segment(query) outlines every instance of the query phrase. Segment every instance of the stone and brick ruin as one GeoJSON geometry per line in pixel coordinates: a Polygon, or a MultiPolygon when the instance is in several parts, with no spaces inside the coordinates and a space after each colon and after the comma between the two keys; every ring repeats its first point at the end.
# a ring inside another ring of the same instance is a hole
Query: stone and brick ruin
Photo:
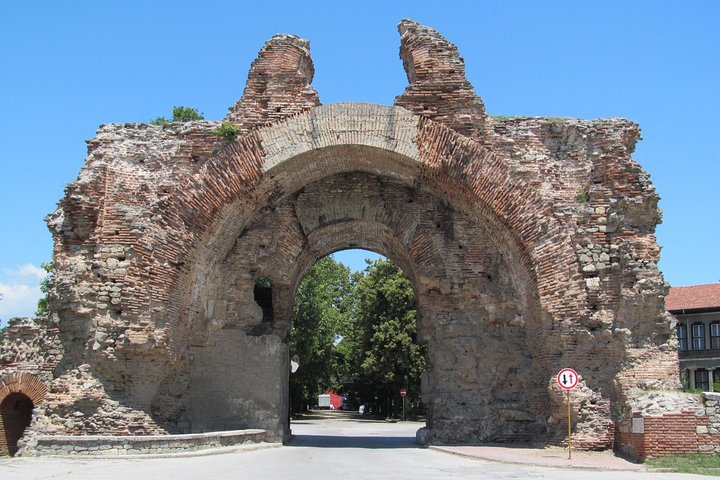
{"type": "Polygon", "coordinates": [[[631,158],[640,128],[629,120],[490,116],[468,80],[457,48],[432,29],[404,19],[400,24],[400,55],[410,83],[391,106],[357,103],[323,105],[311,83],[314,71],[307,40],[282,34],[269,39],[251,66],[243,95],[224,120],[241,128],[235,141],[214,134],[220,122],[103,125],[88,143],[88,159],[48,222],[54,238],[55,266],[49,316],[32,322],[16,320],[0,350],[0,402],[6,390],[31,397],[35,412],[20,444],[21,453],[33,454],[42,436],[187,434],[252,428],[265,429],[270,440],[287,436],[289,354],[285,339],[290,325],[295,289],[310,266],[323,256],[346,248],[364,248],[386,255],[406,272],[416,291],[419,339],[427,345],[430,364],[421,392],[429,416],[418,440],[429,443],[516,442],[562,443],[567,431],[565,400],[553,377],[562,367],[571,366],[582,375],[574,396],[574,444],[582,448],[612,448],[615,437],[615,411],[654,389],[678,389],[678,359],[671,319],[663,307],[666,287],[657,266],[659,251],[653,232],[660,219],[658,197],[644,170],[631,158]],[[260,276],[272,281],[270,300],[258,303],[255,282],[260,276]]]}

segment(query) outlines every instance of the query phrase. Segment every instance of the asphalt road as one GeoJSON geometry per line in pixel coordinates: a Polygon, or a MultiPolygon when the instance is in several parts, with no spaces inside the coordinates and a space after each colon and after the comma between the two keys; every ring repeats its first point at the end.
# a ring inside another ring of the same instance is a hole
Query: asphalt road
{"type": "Polygon", "coordinates": [[[508,464],[458,456],[430,449],[417,448],[414,442],[414,433],[422,424],[410,422],[388,423],[334,417],[321,419],[309,419],[293,422],[293,432],[296,436],[291,444],[283,447],[210,455],[167,458],[101,459],[37,458],[8,458],[0,460],[0,479],[21,479],[125,480],[202,479],[215,480],[232,479],[353,480],[357,479],[470,480],[500,479],[635,480],[641,479],[672,480],[709,478],[692,475],[644,472],[588,470],[572,468],[554,468],[508,464]]]}

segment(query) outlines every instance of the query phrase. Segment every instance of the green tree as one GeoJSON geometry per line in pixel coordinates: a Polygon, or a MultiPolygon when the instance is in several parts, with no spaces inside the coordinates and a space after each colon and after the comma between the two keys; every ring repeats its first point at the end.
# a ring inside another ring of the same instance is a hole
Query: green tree
{"type": "Polygon", "coordinates": [[[330,257],[325,257],[314,264],[302,281],[296,293],[292,325],[288,343],[291,355],[298,355],[300,362],[300,368],[290,376],[290,387],[292,407],[293,411],[301,411],[316,401],[317,395],[332,387],[338,389],[341,385],[339,376],[342,360],[336,347],[347,325],[347,297],[350,291],[350,272],[348,268],[336,262],[330,257]]]}
{"type": "Polygon", "coordinates": [[[54,264],[51,260],[51,262],[44,263],[40,266],[46,271],[47,275],[40,281],[40,289],[43,294],[43,296],[38,300],[35,315],[38,316],[44,315],[48,310],[48,300],[50,285],[52,281],[52,271],[54,264]]]}
{"type": "Polygon", "coordinates": [[[400,388],[408,387],[410,399],[419,399],[420,377],[426,368],[425,347],[417,344],[414,290],[409,280],[397,266],[386,260],[370,262],[365,271],[351,274],[348,268],[327,257],[316,263],[303,279],[296,294],[292,328],[288,341],[291,355],[299,355],[301,368],[290,376],[292,410],[299,411],[315,403],[318,395],[331,387],[356,397],[376,414],[387,416],[400,413],[401,407],[400,388]]]}
{"type": "Polygon", "coordinates": [[[419,398],[420,377],[426,368],[425,346],[417,344],[415,299],[412,285],[402,271],[389,260],[378,260],[371,263],[361,275],[356,276],[352,299],[352,323],[347,340],[349,353],[348,367],[355,393],[364,404],[371,406],[374,413],[385,415],[397,414],[401,407],[400,388],[408,388],[410,398],[419,398]]]}
{"type": "Polygon", "coordinates": [[[173,122],[185,122],[203,120],[204,118],[203,114],[199,113],[197,109],[189,107],[181,106],[173,106],[173,122]]]}
{"type": "MultiPolygon", "coordinates": [[[[192,121],[203,120],[204,118],[203,114],[199,113],[197,109],[191,107],[179,106],[174,106],[172,114],[172,122],[188,122],[192,121]]],[[[165,116],[160,116],[150,121],[151,124],[156,125],[163,125],[169,122],[169,121],[165,116]]]]}

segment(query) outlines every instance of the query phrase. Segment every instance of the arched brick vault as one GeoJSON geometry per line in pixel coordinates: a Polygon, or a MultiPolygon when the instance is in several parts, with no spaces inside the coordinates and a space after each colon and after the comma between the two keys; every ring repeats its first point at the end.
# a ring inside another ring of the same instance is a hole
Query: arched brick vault
{"type": "Polygon", "coordinates": [[[15,372],[0,377],[0,403],[8,396],[13,393],[21,393],[29,397],[35,406],[39,405],[43,401],[47,391],[45,384],[34,375],[22,372],[15,372]]]}
{"type": "MultiPolygon", "coordinates": [[[[205,341],[207,328],[202,317],[208,308],[202,302],[209,296],[203,285],[224,283],[226,274],[215,273],[228,267],[224,262],[244,230],[302,187],[342,173],[359,172],[381,175],[413,189],[428,189],[481,225],[491,234],[507,263],[517,281],[515,288],[526,303],[524,310],[533,319],[528,326],[533,338],[543,340],[533,344],[538,379],[550,375],[552,366],[546,359],[560,355],[560,330],[552,331],[553,323],[570,322],[587,313],[567,307],[568,292],[583,306],[585,290],[571,242],[547,204],[521,179],[515,178],[509,165],[487,149],[443,127],[393,107],[344,104],[317,108],[276,125],[258,130],[205,165],[162,205],[163,220],[155,223],[184,241],[152,248],[154,258],[185,262],[173,277],[160,277],[150,284],[150,297],[169,298],[164,306],[165,320],[169,322],[165,334],[176,357],[182,356],[187,345],[205,341]],[[552,319],[548,325],[539,323],[542,318],[552,319]],[[541,310],[528,307],[538,303],[541,310]]],[[[282,337],[288,325],[292,294],[302,271],[323,255],[349,245],[338,234],[325,250],[288,248],[284,264],[299,266],[290,279],[257,270],[256,275],[269,275],[277,285],[276,296],[284,297],[276,304],[277,322],[272,329],[282,337]]],[[[417,278],[415,263],[402,248],[374,248],[394,258],[417,278]]],[[[353,224],[345,234],[357,237],[353,246],[373,248],[362,232],[373,231],[353,224]]],[[[441,264],[446,253],[436,247],[429,256],[441,264]]],[[[439,293],[449,294],[459,285],[438,286],[439,293]]],[[[449,273],[436,264],[439,278],[447,278],[449,273]]],[[[389,238],[401,237],[408,232],[393,231],[389,238]]],[[[312,243],[312,239],[294,238],[295,243],[312,243]]],[[[249,296],[251,282],[246,283],[244,293],[249,296]]],[[[277,245],[274,251],[283,254],[283,248],[277,245]]],[[[214,305],[210,317],[218,314],[214,305]]]]}
{"type": "MultiPolygon", "coordinates": [[[[493,233],[470,216],[456,210],[440,196],[426,188],[355,169],[333,174],[326,169],[325,176],[307,184],[295,194],[278,199],[235,232],[230,250],[208,267],[198,267],[202,274],[188,281],[194,288],[188,299],[195,336],[191,340],[194,363],[206,364],[202,350],[214,344],[218,335],[225,336],[229,330],[241,329],[253,336],[275,332],[282,338],[289,323],[294,290],[303,272],[317,259],[340,248],[353,247],[371,248],[387,255],[405,269],[414,281],[418,298],[420,339],[429,343],[431,369],[424,390],[432,409],[434,426],[454,421],[446,405],[437,401],[449,390],[469,404],[476,393],[467,389],[485,385],[486,390],[497,389],[498,381],[488,377],[483,383],[484,372],[518,369],[514,383],[529,388],[544,376],[541,358],[530,359],[543,349],[536,298],[530,291],[529,274],[511,274],[511,256],[502,252],[509,250],[495,243],[493,233]],[[261,312],[251,301],[253,278],[266,275],[273,281],[275,289],[275,318],[273,324],[260,324],[261,312]],[[506,352],[490,356],[480,347],[494,343],[491,337],[507,338],[506,352]],[[470,364],[458,378],[459,363],[470,364]],[[493,335],[478,335],[486,326],[493,335]],[[514,356],[501,362],[511,350],[514,356]],[[481,370],[477,362],[486,363],[481,370]]],[[[541,412],[548,403],[529,396],[504,405],[507,409],[541,412]]],[[[381,152],[375,149],[368,153],[380,161],[389,161],[381,152]]],[[[468,411],[464,418],[469,423],[478,415],[468,411]]]]}
{"type": "Polygon", "coordinates": [[[282,339],[289,325],[294,290],[306,269],[321,256],[348,247],[367,247],[388,255],[409,274],[417,291],[421,337],[430,344],[431,369],[424,387],[432,440],[449,441],[555,438],[564,434],[562,396],[552,388],[551,374],[570,364],[582,372],[582,409],[576,428],[588,446],[608,446],[609,401],[623,399],[642,386],[667,386],[678,380],[673,338],[663,307],[664,285],[657,268],[658,247],[652,234],[659,220],[656,193],[641,168],[629,157],[640,132],[635,124],[619,119],[590,121],[532,118],[494,119],[486,115],[484,105],[467,80],[457,48],[433,30],[406,20],[400,24],[402,57],[410,83],[394,107],[353,103],[321,106],[311,83],[313,70],[308,41],[284,35],[271,38],[252,65],[245,92],[226,119],[241,128],[236,143],[215,136],[216,121],[162,126],[105,125],[90,142],[87,162],[49,222],[55,237],[56,280],[50,305],[59,318],[65,353],[48,414],[63,418],[63,387],[74,378],[95,378],[102,387],[92,392],[100,408],[91,418],[95,433],[118,431],[117,421],[104,416],[121,401],[136,432],[189,431],[261,426],[280,436],[286,429],[287,351],[282,339]],[[273,279],[273,320],[265,325],[251,287],[259,275],[273,279]],[[206,405],[217,401],[210,415],[206,405]]]}
{"type": "MultiPolygon", "coordinates": [[[[277,125],[254,132],[249,141],[240,142],[190,178],[161,208],[172,213],[161,225],[168,230],[181,233],[182,245],[170,245],[171,252],[154,249],[155,258],[167,258],[170,264],[180,259],[199,257],[204,265],[221,260],[247,221],[255,213],[308,184],[334,174],[351,171],[365,171],[395,178],[415,187],[422,186],[438,191],[451,203],[492,225],[496,235],[505,240],[511,254],[529,272],[533,287],[538,286],[542,306],[556,318],[561,318],[566,314],[563,300],[566,290],[582,298],[585,292],[571,241],[552,214],[552,207],[538,197],[524,181],[514,177],[510,166],[488,150],[440,125],[411,115],[399,108],[354,104],[322,106],[277,125]],[[248,198],[252,199],[254,210],[247,211],[248,198]],[[349,124],[341,123],[346,117],[354,120],[349,124]]],[[[181,306],[186,290],[165,280],[152,288],[161,289],[157,296],[172,299],[171,304],[181,306]]],[[[182,336],[181,328],[172,328],[172,335],[182,336]]],[[[570,314],[576,316],[584,314],[575,309],[570,314]]],[[[182,322],[183,312],[178,311],[176,317],[182,322]]]]}
{"type": "MultiPolygon", "coordinates": [[[[43,402],[47,391],[45,384],[34,375],[24,372],[14,372],[0,376],[0,407],[4,407],[3,402],[7,399],[14,405],[18,398],[24,398],[16,394],[24,395],[32,402],[32,406],[36,407],[43,402]]],[[[11,407],[7,412],[11,416],[5,417],[6,411],[0,410],[0,450],[0,456],[9,454],[14,455],[17,445],[15,444],[27,425],[24,418],[18,419],[17,412],[11,407]]]]}

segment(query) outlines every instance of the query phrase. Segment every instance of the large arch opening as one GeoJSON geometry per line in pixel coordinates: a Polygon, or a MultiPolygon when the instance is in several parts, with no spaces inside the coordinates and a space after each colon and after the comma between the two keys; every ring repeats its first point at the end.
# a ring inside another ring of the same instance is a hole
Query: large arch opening
{"type": "MultiPolygon", "coordinates": [[[[547,374],[543,327],[532,276],[522,263],[515,244],[506,243],[507,234],[455,199],[428,186],[366,169],[346,167],[337,173],[330,170],[285,195],[269,196],[268,203],[247,217],[226,242],[232,246],[209,266],[197,265],[190,306],[193,327],[187,419],[191,431],[221,430],[261,425],[280,437],[289,432],[289,350],[285,339],[290,328],[296,290],[311,265],[330,253],[350,248],[364,248],[387,255],[407,275],[416,293],[418,341],[427,345],[428,370],[422,389],[428,416],[427,425],[427,441],[465,441],[469,438],[488,441],[529,438],[545,432],[549,408],[545,380],[547,374]],[[256,279],[265,277],[272,282],[272,322],[257,301],[256,279]],[[208,394],[216,401],[216,408],[210,411],[205,407],[208,394]]],[[[372,148],[359,157],[365,162],[370,154],[382,157],[382,152],[372,148]]]]}
{"type": "Polygon", "coordinates": [[[389,418],[399,419],[424,417],[420,393],[421,377],[426,369],[425,347],[417,342],[415,291],[410,280],[397,265],[383,256],[370,251],[354,249],[336,252],[317,261],[304,276],[295,294],[292,324],[289,332],[288,343],[291,356],[300,366],[290,374],[290,403],[292,418],[307,419],[312,410],[341,410],[352,413],[351,418],[379,420],[389,418]],[[351,260],[348,267],[336,257],[351,260]]]}
{"type": "Polygon", "coordinates": [[[0,455],[4,449],[10,456],[14,456],[18,451],[18,442],[23,436],[25,431],[30,424],[32,419],[32,412],[34,408],[33,402],[25,393],[15,392],[5,397],[0,403],[0,432],[3,438],[0,441],[0,455]]]}

